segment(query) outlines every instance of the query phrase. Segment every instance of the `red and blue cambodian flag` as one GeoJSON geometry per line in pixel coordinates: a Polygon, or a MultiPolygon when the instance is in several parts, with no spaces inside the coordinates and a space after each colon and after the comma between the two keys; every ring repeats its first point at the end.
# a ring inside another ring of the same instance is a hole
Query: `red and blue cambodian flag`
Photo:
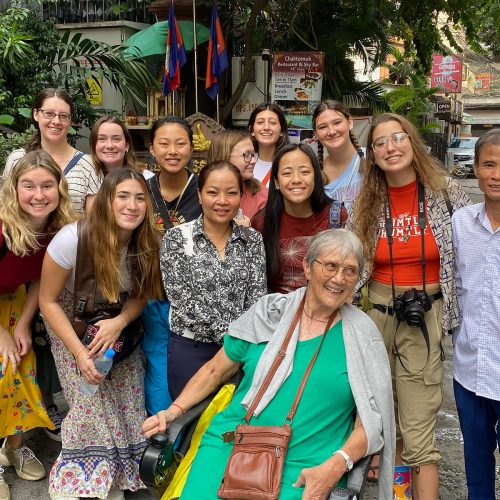
{"type": "Polygon", "coordinates": [[[208,53],[206,77],[206,91],[211,99],[216,99],[219,91],[219,80],[223,71],[225,71],[228,67],[228,57],[220,22],[216,3],[214,1],[212,13],[211,31],[208,48],[208,53]]]}
{"type": "Polygon", "coordinates": [[[163,95],[166,95],[173,91],[177,90],[180,86],[180,70],[187,60],[186,52],[184,47],[182,35],[174,13],[174,2],[171,0],[169,12],[166,53],[164,77],[163,84],[163,95]]]}

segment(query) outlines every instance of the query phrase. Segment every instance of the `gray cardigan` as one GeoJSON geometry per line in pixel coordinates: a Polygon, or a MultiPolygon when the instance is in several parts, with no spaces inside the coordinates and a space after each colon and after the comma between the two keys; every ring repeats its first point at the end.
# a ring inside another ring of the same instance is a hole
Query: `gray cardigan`
{"type": "MultiPolygon", "coordinates": [[[[391,374],[386,348],[380,333],[371,319],[354,306],[345,304],[340,310],[346,354],[348,377],[356,407],[368,439],[367,455],[381,451],[378,486],[379,500],[391,500],[393,496],[393,480],[395,441],[396,439],[391,374]]],[[[261,356],[256,368],[251,388],[242,400],[242,404],[247,407],[253,399],[277,353],[281,345],[306,289],[302,288],[288,294],[273,294],[262,297],[246,312],[229,326],[228,335],[254,343],[268,342],[261,356]]],[[[284,359],[262,399],[255,413],[257,416],[269,402],[293,369],[293,359],[298,339],[298,326],[292,337],[284,359]]]]}

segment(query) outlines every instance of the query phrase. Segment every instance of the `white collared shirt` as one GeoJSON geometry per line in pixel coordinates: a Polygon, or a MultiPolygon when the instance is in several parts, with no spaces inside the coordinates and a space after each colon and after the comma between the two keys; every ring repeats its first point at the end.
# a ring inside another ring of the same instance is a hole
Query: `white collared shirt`
{"type": "Polygon", "coordinates": [[[454,354],[453,365],[454,377],[463,387],[479,396],[494,400],[500,401],[500,227],[494,232],[487,216],[484,203],[480,203],[460,209],[452,217],[453,239],[455,258],[456,288],[460,312],[460,323],[454,333],[454,354]]]}

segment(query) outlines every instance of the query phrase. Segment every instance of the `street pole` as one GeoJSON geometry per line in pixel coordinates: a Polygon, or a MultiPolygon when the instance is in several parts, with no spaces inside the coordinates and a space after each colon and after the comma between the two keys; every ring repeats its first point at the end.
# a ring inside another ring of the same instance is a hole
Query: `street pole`
{"type": "Polygon", "coordinates": [[[193,0],[193,38],[194,46],[193,51],[194,49],[194,66],[195,88],[195,112],[198,112],[198,78],[197,55],[197,44],[196,21],[196,0],[193,0]]]}

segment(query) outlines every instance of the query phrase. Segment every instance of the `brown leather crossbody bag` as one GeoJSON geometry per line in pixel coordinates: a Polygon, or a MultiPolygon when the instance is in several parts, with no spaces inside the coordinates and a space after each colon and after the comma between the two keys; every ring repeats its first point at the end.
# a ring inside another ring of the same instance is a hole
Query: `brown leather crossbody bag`
{"type": "Polygon", "coordinates": [[[218,498],[225,499],[252,500],[278,500],[280,491],[283,469],[287,451],[292,432],[291,425],[310,373],[318,355],[326,333],[329,329],[336,314],[332,314],[326,326],[320,342],[305,372],[290,410],[282,426],[253,426],[249,424],[255,410],[278,368],[284,358],[289,342],[299,320],[303,310],[305,299],[304,295],[281,347],[253,401],[244,417],[244,424],[237,425],[236,430],[224,433],[223,438],[225,442],[235,441],[224,474],[223,479],[218,491],[218,498]]]}

